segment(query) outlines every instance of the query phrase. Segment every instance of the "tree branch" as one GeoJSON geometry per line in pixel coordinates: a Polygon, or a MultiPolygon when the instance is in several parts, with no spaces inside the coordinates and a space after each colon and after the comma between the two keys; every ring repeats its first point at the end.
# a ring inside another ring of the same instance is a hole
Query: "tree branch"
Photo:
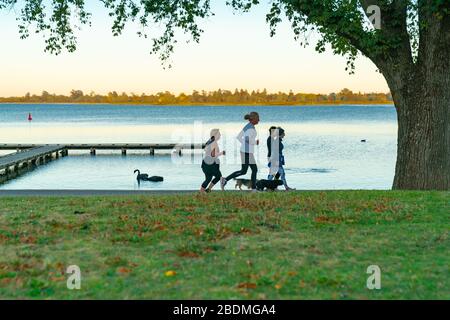
{"type": "Polygon", "coordinates": [[[394,0],[390,3],[384,1],[366,0],[361,0],[335,6],[336,2],[324,0],[313,1],[309,0],[286,0],[292,6],[300,13],[308,17],[308,22],[320,26],[319,31],[327,33],[335,33],[336,35],[345,39],[353,46],[374,62],[380,69],[385,66],[390,65],[398,66],[399,64],[408,65],[413,63],[412,55],[407,28],[407,11],[409,0],[394,0]],[[381,13],[381,30],[375,30],[371,32],[364,30],[363,25],[363,16],[359,10],[363,8],[367,17],[366,9],[371,5],[379,5],[381,13]],[[389,64],[385,63],[389,60],[389,64]]]}
{"type": "Polygon", "coordinates": [[[359,0],[359,2],[361,6],[366,14],[367,16],[367,11],[368,7],[372,5],[376,5],[380,7],[380,2],[375,0],[359,0]]]}
{"type": "Polygon", "coordinates": [[[307,17],[309,22],[319,26],[325,31],[329,33],[333,33],[345,39],[354,47],[371,59],[375,59],[376,47],[376,38],[373,34],[366,32],[363,28],[361,17],[356,6],[351,10],[347,10],[350,8],[344,8],[338,7],[333,10],[330,1],[288,0],[286,1],[296,10],[307,17]]]}

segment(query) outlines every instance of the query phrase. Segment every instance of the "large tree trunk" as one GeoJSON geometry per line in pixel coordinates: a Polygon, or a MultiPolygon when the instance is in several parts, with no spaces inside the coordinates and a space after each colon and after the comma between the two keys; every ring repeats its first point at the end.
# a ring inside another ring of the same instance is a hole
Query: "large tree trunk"
{"type": "Polygon", "coordinates": [[[398,151],[396,169],[393,188],[407,190],[450,190],[450,54],[450,36],[437,31],[443,30],[435,30],[434,37],[441,37],[440,41],[430,41],[422,47],[422,51],[418,61],[412,64],[405,62],[393,67],[385,65],[385,75],[392,92],[398,115],[398,151]]]}
{"type": "Polygon", "coordinates": [[[415,94],[405,96],[401,93],[393,94],[397,97],[395,102],[398,116],[398,149],[396,169],[393,188],[407,190],[450,190],[450,112],[450,72],[446,82],[438,81],[431,83],[418,83],[408,90],[415,94]]]}

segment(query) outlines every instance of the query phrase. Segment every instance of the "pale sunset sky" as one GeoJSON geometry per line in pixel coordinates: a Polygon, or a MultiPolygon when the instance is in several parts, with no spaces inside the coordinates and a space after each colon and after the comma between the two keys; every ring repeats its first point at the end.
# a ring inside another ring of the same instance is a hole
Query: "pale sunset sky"
{"type": "Polygon", "coordinates": [[[78,49],[75,53],[63,52],[59,57],[44,52],[44,40],[38,35],[32,34],[28,40],[20,40],[14,12],[0,11],[0,42],[2,46],[0,53],[0,96],[13,96],[28,93],[39,94],[44,90],[59,94],[68,94],[71,89],[79,89],[88,94],[91,90],[101,94],[111,91],[134,93],[154,93],[167,90],[176,93],[185,92],[189,93],[193,90],[207,90],[244,88],[249,90],[266,89],[271,92],[292,90],[296,92],[323,93],[337,92],[346,87],[354,91],[371,92],[389,92],[386,82],[369,60],[363,57],[359,58],[355,75],[350,75],[345,70],[346,62],[343,57],[335,56],[329,51],[322,54],[316,53],[313,46],[304,48],[294,41],[292,32],[287,21],[281,24],[275,37],[271,38],[265,16],[269,8],[266,3],[245,14],[234,14],[232,9],[224,5],[225,1],[213,0],[213,10],[216,15],[201,23],[204,30],[200,44],[180,42],[172,58],[172,69],[163,69],[157,56],[149,54],[152,41],[137,37],[136,32],[139,28],[135,25],[129,25],[122,36],[113,37],[110,30],[112,23],[105,9],[101,8],[98,1],[87,1],[88,7],[93,14],[91,27],[86,26],[79,32],[78,49]]]}

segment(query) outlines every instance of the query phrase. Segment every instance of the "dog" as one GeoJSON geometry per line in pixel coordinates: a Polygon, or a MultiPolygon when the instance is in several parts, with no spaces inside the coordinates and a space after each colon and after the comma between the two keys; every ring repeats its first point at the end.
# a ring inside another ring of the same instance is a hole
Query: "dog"
{"type": "Polygon", "coordinates": [[[272,191],[276,191],[279,186],[283,185],[283,182],[280,180],[259,180],[256,185],[258,191],[263,191],[266,189],[272,191]]]}
{"type": "Polygon", "coordinates": [[[242,186],[244,186],[251,190],[252,186],[252,181],[248,179],[234,179],[236,182],[235,189],[237,189],[239,187],[240,190],[242,190],[242,186]]]}
{"type": "Polygon", "coordinates": [[[137,180],[139,184],[141,181],[158,182],[163,182],[164,180],[164,178],[159,176],[151,176],[150,178],[148,174],[141,174],[140,170],[137,169],[133,172],[136,174],[137,172],[137,180]]]}
{"type": "MultiPolygon", "coordinates": [[[[246,186],[248,189],[252,189],[252,183],[250,179],[234,179],[236,182],[235,189],[237,189],[239,187],[240,190],[242,190],[242,186],[246,186]]],[[[280,178],[280,174],[278,173],[274,176],[275,180],[279,180],[280,178]]],[[[259,181],[261,180],[257,180],[257,184],[259,181]]]]}

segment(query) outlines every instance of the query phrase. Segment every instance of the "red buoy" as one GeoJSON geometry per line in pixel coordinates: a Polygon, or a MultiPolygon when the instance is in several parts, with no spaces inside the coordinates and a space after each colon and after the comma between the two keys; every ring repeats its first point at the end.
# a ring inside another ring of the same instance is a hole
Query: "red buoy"
{"type": "Polygon", "coordinates": [[[32,115],[30,112],[28,116],[28,121],[32,121],[33,120],[32,115]]]}

